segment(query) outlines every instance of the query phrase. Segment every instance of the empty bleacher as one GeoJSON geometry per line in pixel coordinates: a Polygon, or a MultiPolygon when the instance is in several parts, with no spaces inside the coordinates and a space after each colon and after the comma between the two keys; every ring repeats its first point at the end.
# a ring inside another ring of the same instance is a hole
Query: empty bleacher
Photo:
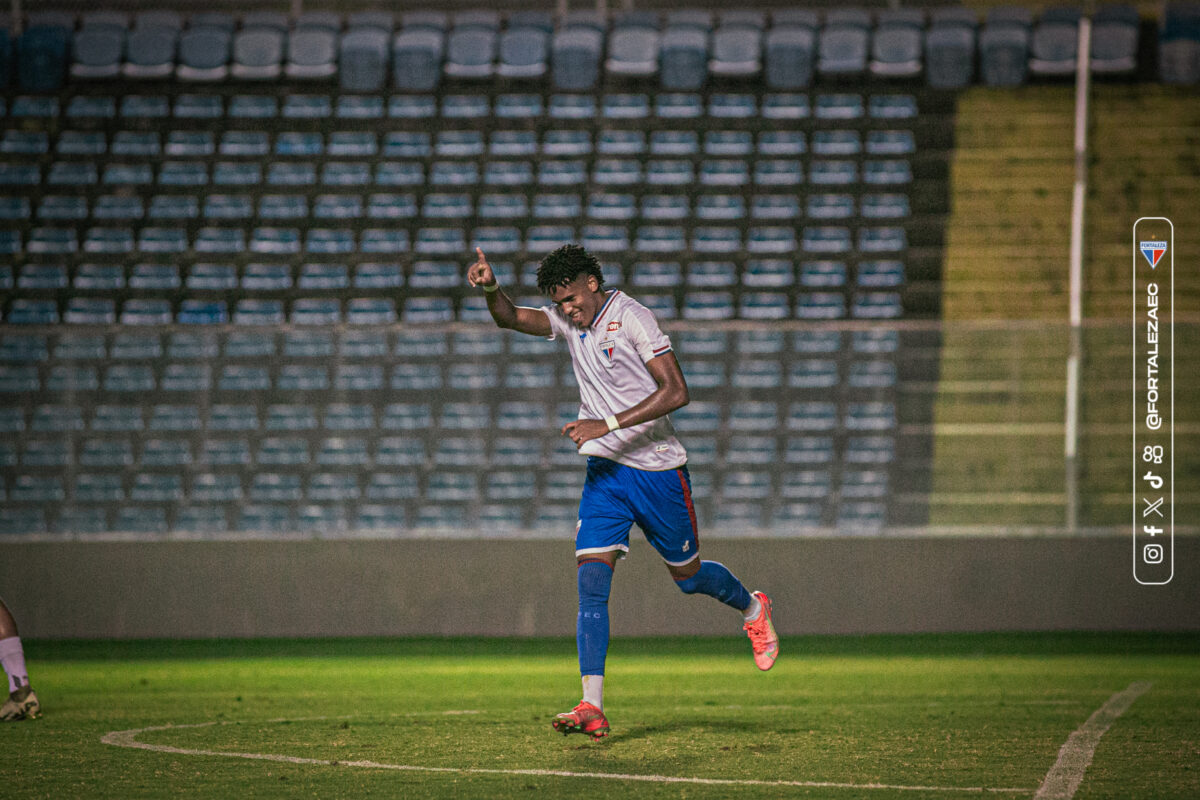
{"type": "MultiPolygon", "coordinates": [[[[671,332],[695,400],[675,417],[690,452],[702,520],[725,530],[875,529],[922,520],[920,472],[929,470],[927,432],[906,432],[905,424],[927,422],[938,337],[890,322],[937,317],[955,91],[977,79],[1001,85],[1061,72],[1069,23],[1048,13],[1006,22],[960,12],[634,12],[616,15],[422,11],[286,16],[270,13],[31,14],[0,100],[0,413],[3,490],[0,531],[13,533],[378,531],[417,528],[517,531],[574,521],[579,458],[554,431],[577,412],[575,382],[565,355],[544,343],[495,334],[480,296],[462,280],[467,257],[480,245],[518,303],[541,305],[533,280],[538,258],[565,241],[580,241],[602,258],[607,278],[653,309],[671,332]]],[[[1128,72],[1127,16],[1113,15],[1106,40],[1113,73],[1128,72]]],[[[1171,29],[1186,51],[1186,24],[1171,29]]]]}

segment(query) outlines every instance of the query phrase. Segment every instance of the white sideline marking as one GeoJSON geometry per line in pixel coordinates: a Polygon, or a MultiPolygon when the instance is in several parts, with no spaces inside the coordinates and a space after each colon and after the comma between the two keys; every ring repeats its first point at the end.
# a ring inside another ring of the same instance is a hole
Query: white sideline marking
{"type": "MultiPolygon", "coordinates": [[[[989,794],[1003,793],[1029,795],[1032,790],[1028,788],[1002,788],[893,785],[878,783],[857,784],[844,782],[731,779],[531,769],[509,769],[402,765],[360,760],[350,761],[308,758],[268,753],[243,753],[178,747],[138,741],[138,735],[149,732],[239,724],[234,721],[211,721],[203,723],[155,726],[110,732],[101,738],[102,744],[172,754],[236,758],[304,765],[346,767],[433,773],[513,775],[543,777],[586,778],[642,782],[708,785],[830,788],[989,794]]],[[[342,716],[268,720],[267,722],[284,722],[350,718],[342,716]]],[[[480,713],[476,711],[448,711],[439,713],[448,715],[480,713]]]]}
{"type": "Polygon", "coordinates": [[[1072,732],[1060,750],[1056,761],[1044,778],[1033,800],[1070,800],[1077,790],[1091,761],[1101,738],[1117,718],[1123,714],[1137,698],[1151,687],[1151,682],[1133,682],[1124,690],[1113,695],[1076,730],[1072,732]]]}

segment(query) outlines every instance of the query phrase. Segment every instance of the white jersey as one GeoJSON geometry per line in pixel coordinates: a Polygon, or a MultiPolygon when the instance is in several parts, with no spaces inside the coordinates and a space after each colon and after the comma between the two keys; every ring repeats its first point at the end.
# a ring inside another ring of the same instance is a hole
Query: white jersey
{"type": "MultiPolygon", "coordinates": [[[[581,397],[579,419],[604,419],[638,405],[659,387],[644,363],[672,351],[670,340],[660,329],[651,311],[619,290],[612,290],[591,326],[585,329],[578,328],[554,305],[541,307],[550,320],[552,340],[561,336],[567,341],[581,397]]],[[[582,444],[579,453],[603,457],[633,468],[654,471],[676,469],[686,463],[687,455],[668,417],[664,417],[614,431],[582,444]]]]}

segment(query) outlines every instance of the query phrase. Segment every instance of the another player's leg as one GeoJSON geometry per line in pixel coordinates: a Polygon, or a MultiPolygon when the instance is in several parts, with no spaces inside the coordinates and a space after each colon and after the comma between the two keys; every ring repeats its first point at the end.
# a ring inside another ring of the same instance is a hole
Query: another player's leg
{"type": "Polygon", "coordinates": [[[578,558],[578,571],[579,610],[577,618],[577,644],[583,693],[582,701],[572,711],[557,715],[552,722],[554,729],[565,735],[572,733],[588,734],[597,740],[609,734],[609,724],[603,712],[603,691],[604,669],[609,638],[608,604],[617,550],[578,558]]]}
{"type": "Polygon", "coordinates": [[[0,707],[0,720],[5,721],[32,719],[40,716],[40,705],[37,697],[30,685],[21,641],[17,633],[15,621],[5,605],[0,600],[0,663],[8,677],[9,691],[8,698],[0,707]]]}

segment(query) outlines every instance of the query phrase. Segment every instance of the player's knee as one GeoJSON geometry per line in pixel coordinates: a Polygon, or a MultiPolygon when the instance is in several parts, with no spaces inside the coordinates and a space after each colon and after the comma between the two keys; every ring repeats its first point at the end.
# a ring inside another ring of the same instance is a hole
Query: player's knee
{"type": "Polygon", "coordinates": [[[701,591],[704,582],[698,571],[689,577],[680,579],[676,577],[676,585],[684,594],[692,594],[701,591]]]}

